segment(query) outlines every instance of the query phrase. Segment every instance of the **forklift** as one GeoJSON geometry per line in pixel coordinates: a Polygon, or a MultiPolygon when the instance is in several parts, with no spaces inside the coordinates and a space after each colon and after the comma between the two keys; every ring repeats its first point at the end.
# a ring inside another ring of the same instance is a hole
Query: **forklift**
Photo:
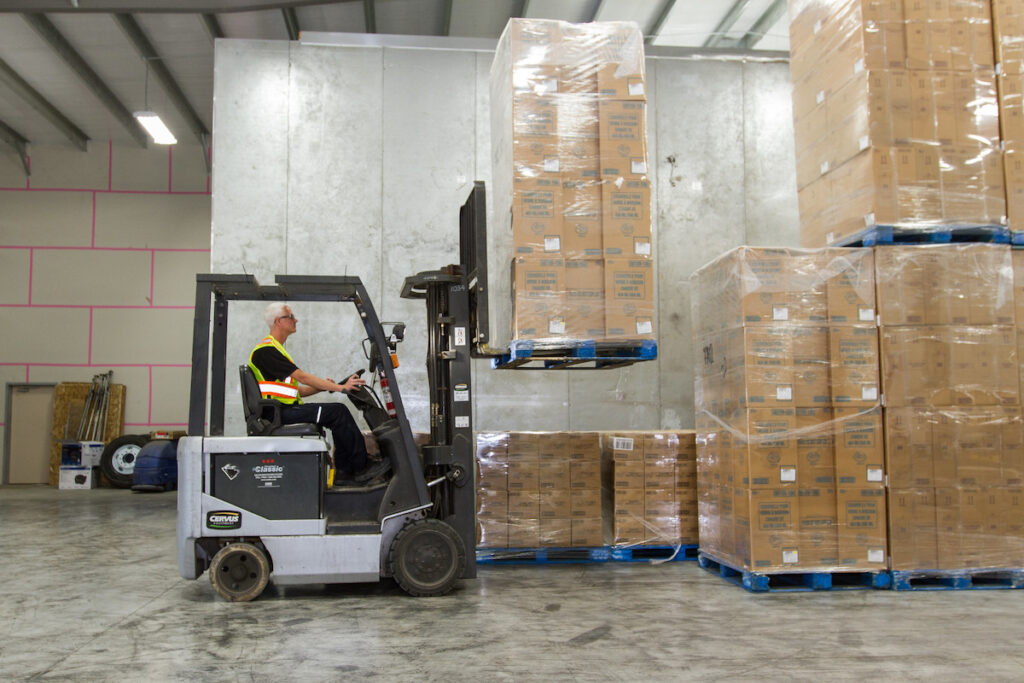
{"type": "Polygon", "coordinates": [[[374,582],[389,576],[410,596],[431,596],[447,594],[462,579],[476,577],[475,473],[470,358],[499,356],[488,346],[485,192],[483,182],[477,182],[460,212],[460,264],[406,277],[400,296],[425,301],[427,310],[427,361],[431,424],[429,444],[416,448],[395,372],[397,346],[406,334],[403,323],[381,323],[359,277],[278,275],[273,285],[260,285],[252,275],[197,274],[188,434],[178,444],[178,484],[177,551],[180,575],[193,580],[208,571],[214,590],[227,601],[249,601],[259,596],[271,580],[277,585],[374,582]],[[314,424],[281,424],[277,401],[263,399],[247,365],[239,368],[247,436],[224,436],[228,306],[231,301],[287,301],[342,302],[354,305],[364,328],[370,381],[347,396],[363,416],[391,467],[388,479],[333,487],[329,474],[330,450],[322,430],[314,424]]]}

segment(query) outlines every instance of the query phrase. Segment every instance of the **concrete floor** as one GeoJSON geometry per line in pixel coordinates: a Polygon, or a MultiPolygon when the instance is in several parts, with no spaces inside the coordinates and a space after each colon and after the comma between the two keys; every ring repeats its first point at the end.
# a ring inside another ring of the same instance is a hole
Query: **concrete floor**
{"type": "Polygon", "coordinates": [[[0,487],[0,680],[337,680],[378,676],[401,680],[541,679],[546,680],[861,680],[872,674],[900,680],[960,679],[1007,680],[1024,678],[1024,653],[1020,650],[1024,591],[896,593],[877,591],[752,595],[699,569],[695,563],[480,567],[479,576],[443,598],[413,599],[391,584],[270,588],[255,602],[232,605],[216,597],[205,575],[195,582],[179,578],[174,554],[175,494],[139,494],[118,490],[60,491],[46,487],[0,487]]]}

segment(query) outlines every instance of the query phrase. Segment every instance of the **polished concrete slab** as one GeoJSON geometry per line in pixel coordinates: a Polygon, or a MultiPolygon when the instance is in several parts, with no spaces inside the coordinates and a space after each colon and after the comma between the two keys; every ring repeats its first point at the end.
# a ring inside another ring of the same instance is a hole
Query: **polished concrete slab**
{"type": "Polygon", "coordinates": [[[895,593],[878,591],[752,595],[701,570],[693,563],[480,567],[480,575],[447,597],[410,599],[392,584],[271,588],[255,602],[234,605],[216,597],[205,575],[195,582],[179,578],[174,555],[175,494],[134,494],[124,490],[60,491],[44,487],[0,487],[0,680],[161,680],[316,681],[386,677],[397,680],[862,680],[871,675],[894,680],[1019,679],[1024,675],[1024,656],[1019,647],[1024,591],[895,593]]]}

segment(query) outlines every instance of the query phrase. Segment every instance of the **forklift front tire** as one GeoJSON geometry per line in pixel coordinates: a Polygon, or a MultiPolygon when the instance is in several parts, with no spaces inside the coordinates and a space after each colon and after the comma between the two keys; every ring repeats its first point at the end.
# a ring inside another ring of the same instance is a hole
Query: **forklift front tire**
{"type": "Polygon", "coordinates": [[[263,550],[252,544],[243,542],[229,543],[219,550],[213,558],[209,571],[211,583],[218,594],[229,602],[243,602],[252,600],[260,595],[268,583],[270,572],[269,560],[263,550]]]}
{"type": "Polygon", "coordinates": [[[396,535],[389,553],[389,562],[392,574],[399,586],[408,594],[419,597],[444,595],[451,591],[457,581],[462,577],[466,560],[464,543],[456,530],[442,520],[430,518],[409,523],[396,535]]]}

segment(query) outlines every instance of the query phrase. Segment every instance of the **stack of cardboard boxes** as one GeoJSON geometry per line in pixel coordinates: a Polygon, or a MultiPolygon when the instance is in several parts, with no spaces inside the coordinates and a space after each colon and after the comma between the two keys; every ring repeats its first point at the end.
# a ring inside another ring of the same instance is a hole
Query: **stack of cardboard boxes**
{"type": "Polygon", "coordinates": [[[491,70],[493,189],[495,215],[510,228],[513,239],[513,337],[517,339],[645,339],[654,337],[654,291],[651,237],[651,200],[646,151],[646,96],[642,34],[634,23],[571,24],[560,21],[512,19],[502,34],[491,70]]]}
{"type": "Polygon", "coordinates": [[[614,544],[619,546],[696,544],[698,537],[697,519],[696,454],[695,433],[690,432],[612,433],[604,440],[612,461],[613,519],[614,544]]]}
{"type": "Polygon", "coordinates": [[[886,569],[884,466],[872,252],[866,249],[796,250],[739,247],[696,272],[692,279],[697,362],[696,403],[701,549],[727,562],[758,571],[832,570],[841,568],[886,569]]]}
{"type": "Polygon", "coordinates": [[[1006,181],[1007,211],[1010,229],[1024,231],[1024,5],[1017,0],[993,0],[992,4],[998,79],[998,83],[1006,181]]]}
{"type": "Polygon", "coordinates": [[[599,433],[539,433],[514,432],[477,434],[478,486],[478,546],[484,548],[593,547],[604,545],[601,487],[601,442],[599,433]]]}
{"type": "MultiPolygon", "coordinates": [[[[992,12],[989,0],[790,0],[791,70],[802,244],[813,247],[825,246],[873,225],[899,225],[923,228],[950,223],[987,225],[1005,223],[1006,206],[992,35],[992,12]]],[[[1003,0],[1007,7],[1020,3],[1003,0]]]]}
{"type": "Polygon", "coordinates": [[[1007,246],[986,244],[878,248],[876,254],[886,431],[886,455],[889,480],[892,568],[902,570],[948,570],[1023,566],[1021,489],[1024,469],[1011,251],[1007,246]]]}

